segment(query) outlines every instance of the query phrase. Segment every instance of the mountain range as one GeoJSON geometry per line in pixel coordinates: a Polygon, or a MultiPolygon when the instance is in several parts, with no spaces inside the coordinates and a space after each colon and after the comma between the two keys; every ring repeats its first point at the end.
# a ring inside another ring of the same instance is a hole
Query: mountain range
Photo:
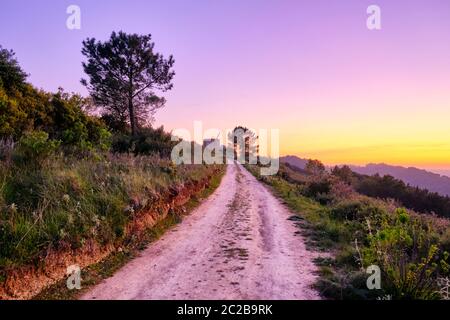
{"type": "MultiPolygon", "coordinates": [[[[386,175],[390,175],[397,179],[401,180],[409,185],[414,186],[444,195],[450,196],[450,177],[438,174],[414,167],[409,167],[395,166],[383,163],[377,164],[370,163],[364,166],[348,165],[356,173],[367,175],[373,175],[378,174],[382,176],[386,175]]],[[[280,162],[288,163],[293,166],[304,169],[308,159],[300,158],[296,156],[285,156],[280,158],[280,162]]]]}

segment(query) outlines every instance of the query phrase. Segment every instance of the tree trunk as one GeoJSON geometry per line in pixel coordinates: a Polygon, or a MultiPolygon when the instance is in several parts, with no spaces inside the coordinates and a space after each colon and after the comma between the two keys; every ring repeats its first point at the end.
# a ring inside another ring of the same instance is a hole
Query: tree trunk
{"type": "Polygon", "coordinates": [[[233,144],[234,156],[233,160],[237,161],[238,158],[237,151],[238,138],[235,135],[233,139],[233,144]]]}
{"type": "Polygon", "coordinates": [[[245,156],[244,154],[245,159],[244,160],[245,164],[249,164],[250,162],[250,137],[245,137],[244,141],[245,151],[244,149],[245,156]]]}
{"type": "Polygon", "coordinates": [[[134,112],[134,108],[132,98],[129,98],[129,112],[130,120],[131,132],[132,136],[135,136],[137,132],[136,131],[136,121],[134,112]]]}

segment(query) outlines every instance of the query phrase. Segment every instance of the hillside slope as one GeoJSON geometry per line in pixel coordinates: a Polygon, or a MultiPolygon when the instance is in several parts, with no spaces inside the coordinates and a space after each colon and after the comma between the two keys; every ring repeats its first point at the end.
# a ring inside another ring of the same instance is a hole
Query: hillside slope
{"type": "MultiPolygon", "coordinates": [[[[360,166],[350,165],[349,167],[356,173],[367,175],[373,175],[378,174],[382,176],[386,175],[390,175],[412,186],[438,193],[445,196],[450,196],[450,177],[449,177],[413,167],[394,166],[386,164],[369,164],[365,166],[360,166]]],[[[287,163],[303,170],[308,160],[294,156],[285,156],[280,158],[280,162],[287,163]]]]}
{"type": "Polygon", "coordinates": [[[450,178],[424,170],[413,167],[407,167],[395,166],[384,164],[369,164],[365,166],[349,166],[354,172],[367,175],[371,175],[378,174],[382,176],[385,175],[390,175],[397,179],[399,179],[412,186],[416,186],[434,192],[436,192],[442,195],[450,195],[450,178]]]}

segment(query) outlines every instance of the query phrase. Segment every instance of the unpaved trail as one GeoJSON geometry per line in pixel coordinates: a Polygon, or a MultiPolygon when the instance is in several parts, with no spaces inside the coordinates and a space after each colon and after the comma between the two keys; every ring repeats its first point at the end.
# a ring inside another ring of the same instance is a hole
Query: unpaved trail
{"type": "Polygon", "coordinates": [[[292,214],[268,190],[240,165],[229,165],[221,184],[215,192],[177,226],[143,251],[140,256],[130,262],[110,278],[105,280],[82,297],[82,299],[319,299],[318,293],[310,288],[315,278],[315,267],[312,261],[316,254],[306,250],[302,237],[298,235],[298,228],[288,219],[292,214]]]}

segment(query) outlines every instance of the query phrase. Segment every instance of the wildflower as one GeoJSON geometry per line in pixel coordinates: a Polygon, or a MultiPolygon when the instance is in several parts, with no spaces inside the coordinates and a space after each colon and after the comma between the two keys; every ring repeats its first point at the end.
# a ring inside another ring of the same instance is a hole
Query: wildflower
{"type": "Polygon", "coordinates": [[[134,214],[134,208],[132,206],[128,206],[124,208],[124,211],[125,213],[134,214]]]}
{"type": "Polygon", "coordinates": [[[17,209],[17,205],[14,203],[13,202],[10,206],[10,209],[12,213],[16,213],[18,208],[17,209]]]}
{"type": "Polygon", "coordinates": [[[69,203],[70,199],[70,196],[68,194],[64,194],[63,196],[63,200],[65,203],[69,203]]]}
{"type": "Polygon", "coordinates": [[[66,231],[63,229],[62,228],[59,232],[59,235],[61,239],[64,239],[67,235],[66,231]]]}
{"type": "Polygon", "coordinates": [[[92,217],[92,221],[94,222],[96,227],[100,226],[101,221],[100,220],[98,216],[94,214],[92,217]]]}
{"type": "Polygon", "coordinates": [[[72,214],[69,214],[67,218],[67,222],[70,226],[71,225],[74,223],[74,218],[72,214]]]}

